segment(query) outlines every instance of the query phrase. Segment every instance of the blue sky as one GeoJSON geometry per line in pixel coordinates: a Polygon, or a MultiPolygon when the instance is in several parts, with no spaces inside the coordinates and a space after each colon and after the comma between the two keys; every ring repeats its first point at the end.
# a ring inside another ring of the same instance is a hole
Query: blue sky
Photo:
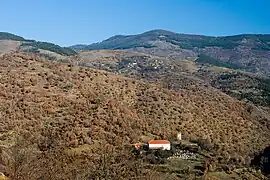
{"type": "Polygon", "coordinates": [[[209,35],[219,36],[220,35],[229,35],[245,33],[270,33],[270,0],[76,0],[1,0],[1,18],[0,31],[9,32],[28,38],[43,41],[47,41],[66,46],[77,44],[89,44],[95,42],[101,41],[114,35],[121,34],[133,34],[155,29],[163,29],[181,33],[187,33],[209,35]]]}

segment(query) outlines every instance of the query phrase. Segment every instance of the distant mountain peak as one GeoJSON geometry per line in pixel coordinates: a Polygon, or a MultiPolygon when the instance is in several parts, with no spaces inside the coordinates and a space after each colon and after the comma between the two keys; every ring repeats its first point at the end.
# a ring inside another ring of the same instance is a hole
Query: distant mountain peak
{"type": "MultiPolygon", "coordinates": [[[[109,38],[98,43],[94,43],[87,46],[82,46],[86,50],[109,49],[126,49],[140,47],[153,47],[152,42],[161,40],[167,43],[170,43],[180,47],[180,48],[185,49],[201,48],[210,47],[219,47],[228,49],[234,48],[239,45],[240,45],[242,40],[249,39],[255,42],[255,48],[261,48],[270,50],[270,44],[269,46],[270,39],[270,35],[252,34],[246,34],[231,36],[223,36],[219,37],[199,35],[193,34],[183,34],[172,32],[167,30],[159,29],[155,29],[153,30],[147,31],[140,34],[130,35],[116,35],[109,38]]],[[[247,42],[246,40],[242,42],[247,42]]]]}
{"type": "Polygon", "coordinates": [[[176,33],[171,31],[160,29],[156,29],[148,31],[147,31],[141,34],[150,34],[163,35],[170,34],[168,35],[172,34],[176,34],[176,33]]]}
{"type": "Polygon", "coordinates": [[[182,34],[160,29],[155,29],[153,30],[147,31],[140,34],[130,35],[116,35],[101,42],[83,46],[83,50],[94,50],[109,49],[107,50],[126,49],[146,53],[153,55],[162,56],[170,59],[175,58],[179,60],[184,57],[197,57],[200,55],[206,55],[201,57],[207,57],[205,61],[209,62],[211,59],[212,63],[225,65],[227,64],[242,68],[251,72],[262,72],[266,74],[270,74],[270,66],[266,65],[270,56],[270,34],[240,34],[232,36],[220,36],[218,37],[192,34],[182,34]]]}

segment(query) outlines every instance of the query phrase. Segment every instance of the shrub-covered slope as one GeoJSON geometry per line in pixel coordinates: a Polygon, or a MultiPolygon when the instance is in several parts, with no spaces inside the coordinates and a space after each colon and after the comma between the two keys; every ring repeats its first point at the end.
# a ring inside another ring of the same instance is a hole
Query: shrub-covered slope
{"type": "Polygon", "coordinates": [[[153,169],[144,167],[143,164],[130,155],[125,146],[138,141],[140,136],[152,134],[164,138],[174,137],[180,130],[186,139],[198,139],[202,137],[208,138],[215,148],[215,154],[225,159],[230,155],[246,158],[254,152],[263,149],[269,141],[270,136],[269,129],[261,124],[251,113],[246,104],[238,101],[216,90],[195,84],[188,89],[177,92],[171,91],[155,85],[118,76],[105,72],[42,60],[37,57],[16,53],[1,57],[0,64],[0,130],[1,160],[5,167],[5,174],[14,179],[88,179],[100,177],[116,179],[147,177],[154,179],[177,178],[172,174],[167,176],[163,173],[157,172],[153,169]]]}
{"type": "MultiPolygon", "coordinates": [[[[10,33],[4,32],[0,32],[0,52],[8,52],[10,51],[5,50],[12,45],[13,50],[19,50],[34,53],[38,53],[40,54],[39,50],[46,50],[51,52],[56,53],[60,55],[67,56],[75,55],[77,54],[76,51],[66,47],[62,47],[58,45],[52,43],[46,42],[42,42],[33,40],[29,40],[24,38],[20,36],[15,35],[10,33]],[[16,44],[16,46],[14,49],[14,44],[16,44]]],[[[7,49],[9,50],[11,48],[7,49]]]]}

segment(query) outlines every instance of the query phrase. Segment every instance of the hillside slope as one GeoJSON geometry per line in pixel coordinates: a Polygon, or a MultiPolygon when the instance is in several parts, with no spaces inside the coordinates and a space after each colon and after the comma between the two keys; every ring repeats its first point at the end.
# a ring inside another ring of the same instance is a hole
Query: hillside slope
{"type": "MultiPolygon", "coordinates": [[[[221,62],[217,62],[216,65],[208,65],[205,57],[196,59],[192,58],[181,60],[168,59],[163,57],[150,55],[146,53],[141,53],[133,51],[121,50],[94,50],[81,52],[75,57],[70,58],[69,62],[75,65],[83,66],[98,69],[104,70],[129,77],[139,79],[149,80],[156,83],[161,83],[167,88],[172,88],[177,91],[177,90],[186,89],[195,83],[207,86],[211,86],[221,90],[227,94],[240,100],[244,100],[245,99],[256,105],[269,107],[270,101],[270,82],[269,78],[244,71],[225,68],[218,66],[221,62]]],[[[233,66],[232,64],[223,65],[227,67],[233,66]]]]}
{"type": "Polygon", "coordinates": [[[33,53],[44,56],[44,57],[53,59],[55,60],[60,59],[59,57],[60,55],[61,59],[65,59],[65,56],[70,56],[78,54],[73,50],[69,48],[65,47],[61,47],[58,45],[52,43],[46,42],[42,42],[33,40],[29,40],[22,37],[10,33],[4,32],[0,32],[0,53],[7,53],[11,51],[21,51],[26,52],[33,53]]]}
{"type": "MultiPolygon", "coordinates": [[[[248,158],[252,154],[262,149],[269,143],[270,130],[260,122],[263,117],[255,116],[249,105],[238,101],[214,89],[205,87],[195,84],[188,89],[177,92],[171,91],[149,83],[134,80],[111,74],[107,72],[88,69],[60,63],[45,61],[37,57],[18,53],[1,56],[0,65],[0,119],[1,128],[0,135],[1,155],[5,170],[5,174],[14,179],[36,179],[40,178],[49,179],[88,179],[92,177],[119,179],[137,177],[141,175],[155,179],[165,179],[164,173],[154,173],[155,169],[147,168],[127,152],[124,147],[129,144],[137,142],[142,135],[155,135],[161,138],[172,138],[180,131],[186,139],[191,139],[195,140],[204,137],[209,139],[210,143],[214,145],[216,155],[226,159],[228,155],[248,158]]],[[[173,174],[169,174],[170,179],[176,178],[173,174]]]]}
{"type": "Polygon", "coordinates": [[[13,52],[11,51],[16,51],[20,46],[22,42],[21,41],[5,40],[0,40],[0,55],[6,53],[13,52]]]}
{"type": "Polygon", "coordinates": [[[196,57],[199,55],[205,55],[224,63],[234,64],[243,69],[253,72],[269,75],[270,71],[270,66],[268,62],[270,55],[270,35],[266,34],[246,34],[231,36],[215,37],[198,35],[180,34],[163,30],[153,30],[141,34],[124,36],[120,35],[114,36],[104,41],[86,46],[72,46],[76,49],[83,48],[83,50],[116,49],[127,49],[165,57],[172,59],[185,59],[189,57],[196,57]]]}
{"type": "Polygon", "coordinates": [[[256,105],[261,106],[270,107],[270,79],[265,77],[256,75],[252,73],[249,73],[241,71],[236,71],[231,69],[215,67],[204,67],[194,73],[194,75],[206,81],[214,87],[219,89],[228,94],[241,100],[247,100],[251,102],[256,105]]]}

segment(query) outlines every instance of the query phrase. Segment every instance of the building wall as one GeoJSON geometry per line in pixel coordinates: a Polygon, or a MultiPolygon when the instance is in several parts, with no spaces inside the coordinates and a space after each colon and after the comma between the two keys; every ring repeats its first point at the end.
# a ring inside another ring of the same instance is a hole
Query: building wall
{"type": "Polygon", "coordinates": [[[156,149],[163,148],[163,150],[170,150],[170,144],[148,144],[150,150],[151,149],[156,149]]]}

